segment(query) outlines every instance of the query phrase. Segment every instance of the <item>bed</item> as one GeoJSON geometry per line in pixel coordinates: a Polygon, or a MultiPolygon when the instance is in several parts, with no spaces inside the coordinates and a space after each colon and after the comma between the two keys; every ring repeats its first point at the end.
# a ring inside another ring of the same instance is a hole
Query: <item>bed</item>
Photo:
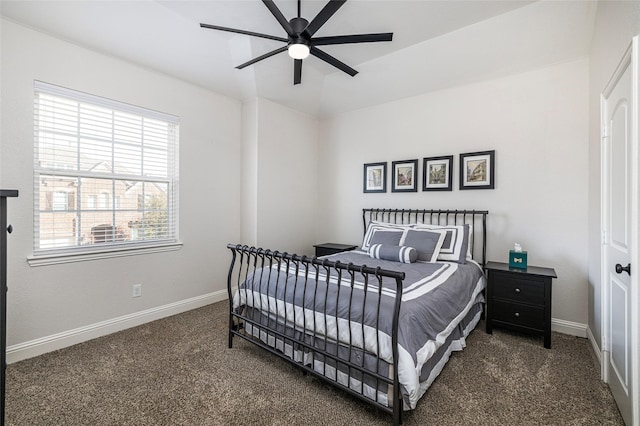
{"type": "Polygon", "coordinates": [[[394,426],[401,423],[403,411],[412,409],[444,367],[452,352],[464,349],[466,337],[474,328],[483,314],[485,281],[483,267],[486,262],[486,210],[363,209],[364,239],[358,249],[319,258],[302,256],[240,245],[227,245],[233,254],[228,276],[229,314],[229,349],[235,337],[247,340],[392,415],[394,426]]]}

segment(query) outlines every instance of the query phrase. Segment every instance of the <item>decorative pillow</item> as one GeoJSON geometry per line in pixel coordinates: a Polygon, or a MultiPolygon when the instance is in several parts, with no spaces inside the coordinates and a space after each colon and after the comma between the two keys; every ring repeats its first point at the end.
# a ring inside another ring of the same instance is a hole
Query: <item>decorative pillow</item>
{"type": "Polygon", "coordinates": [[[388,245],[382,244],[372,244],[369,249],[369,254],[371,258],[407,263],[414,263],[418,257],[418,252],[414,247],[388,245]]]}
{"type": "Polygon", "coordinates": [[[435,262],[438,257],[440,251],[447,233],[441,230],[423,229],[409,229],[404,231],[403,238],[399,245],[414,247],[417,252],[417,259],[422,261],[431,262],[435,262]]]}
{"type": "Polygon", "coordinates": [[[370,240],[370,245],[379,244],[389,245],[394,246],[399,246],[401,240],[403,236],[403,230],[374,230],[374,231],[370,240]]]}
{"type": "Polygon", "coordinates": [[[363,240],[362,250],[367,251],[372,243],[378,243],[398,245],[402,236],[403,231],[410,227],[406,225],[400,225],[375,221],[371,221],[369,224],[363,240]],[[392,233],[394,234],[382,234],[372,241],[374,235],[381,231],[392,233]]]}
{"type": "Polygon", "coordinates": [[[452,261],[463,264],[466,263],[467,257],[469,254],[469,238],[470,228],[469,224],[461,225],[449,225],[445,226],[419,223],[415,225],[416,229],[423,229],[436,230],[445,232],[445,237],[436,260],[445,261],[452,261]]]}

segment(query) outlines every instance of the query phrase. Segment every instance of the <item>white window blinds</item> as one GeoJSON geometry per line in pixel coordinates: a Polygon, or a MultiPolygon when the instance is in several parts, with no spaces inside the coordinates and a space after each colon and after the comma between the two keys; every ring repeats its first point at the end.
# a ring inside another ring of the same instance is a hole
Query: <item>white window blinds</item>
{"type": "Polygon", "coordinates": [[[35,141],[34,188],[34,255],[136,246],[177,241],[178,193],[178,147],[179,119],[174,116],[36,81],[34,85],[35,99],[34,137],[35,141]]]}

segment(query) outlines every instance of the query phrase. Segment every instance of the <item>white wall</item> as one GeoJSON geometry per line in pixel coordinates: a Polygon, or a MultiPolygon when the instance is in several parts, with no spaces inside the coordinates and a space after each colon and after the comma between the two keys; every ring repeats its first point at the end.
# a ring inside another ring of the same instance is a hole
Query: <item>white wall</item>
{"type": "Polygon", "coordinates": [[[634,36],[640,33],[640,2],[606,1],[598,1],[591,52],[589,114],[590,118],[589,135],[589,257],[589,327],[599,348],[601,344],[601,314],[600,221],[600,180],[601,166],[600,143],[600,96],[634,36]]]}
{"type": "Polygon", "coordinates": [[[520,242],[529,253],[529,264],[555,268],[558,276],[553,285],[553,317],[583,325],[587,323],[587,198],[589,173],[588,168],[588,59],[583,58],[517,75],[432,93],[345,114],[322,123],[319,151],[319,239],[345,243],[358,243],[362,237],[361,207],[442,208],[488,209],[488,260],[505,261],[514,242],[520,242]],[[455,155],[453,192],[390,193],[390,179],[387,194],[362,194],[363,163],[387,161],[389,170],[394,160],[420,159],[420,179],[422,179],[422,157],[455,155]],[[458,190],[458,154],[495,149],[496,153],[496,186],[494,190],[458,190]]]}
{"type": "Polygon", "coordinates": [[[254,98],[243,102],[242,107],[242,163],[241,168],[242,174],[241,185],[242,205],[241,240],[230,243],[239,243],[257,247],[258,230],[257,227],[258,205],[258,99],[254,98]]]}
{"type": "MultiPolygon", "coordinates": [[[[256,246],[275,249],[292,253],[312,255],[315,242],[317,217],[317,166],[318,124],[316,119],[265,99],[256,99],[257,154],[256,229],[257,227],[256,246]]],[[[244,128],[250,127],[254,124],[244,122],[244,128]]],[[[243,167],[250,167],[247,163],[243,167]]]]}
{"type": "Polygon", "coordinates": [[[33,340],[219,291],[225,293],[229,254],[225,244],[240,239],[240,181],[237,174],[241,163],[241,106],[239,102],[105,55],[93,52],[4,20],[2,24],[2,91],[1,176],[3,187],[20,189],[20,198],[11,201],[9,218],[15,229],[9,240],[8,277],[9,281],[8,314],[8,346],[22,344],[33,340]],[[180,116],[180,239],[185,245],[178,251],[50,266],[30,267],[25,259],[32,254],[33,228],[33,83],[35,79],[180,116]],[[131,295],[133,283],[142,283],[143,297],[134,299],[131,295]]]}

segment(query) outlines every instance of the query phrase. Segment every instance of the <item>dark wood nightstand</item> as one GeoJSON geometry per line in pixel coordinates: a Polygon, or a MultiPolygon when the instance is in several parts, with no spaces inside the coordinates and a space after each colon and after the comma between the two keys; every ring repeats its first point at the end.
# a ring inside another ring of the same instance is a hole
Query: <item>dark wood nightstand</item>
{"type": "Polygon", "coordinates": [[[329,255],[352,250],[356,249],[359,246],[355,245],[350,245],[331,243],[325,243],[321,244],[314,245],[315,249],[315,254],[317,257],[329,255]]]}
{"type": "Polygon", "coordinates": [[[551,323],[552,279],[557,277],[555,270],[550,268],[530,266],[526,269],[509,268],[508,263],[494,262],[488,262],[485,267],[487,274],[487,303],[486,332],[491,335],[493,326],[501,327],[523,332],[544,335],[544,348],[551,349],[551,323]]]}

